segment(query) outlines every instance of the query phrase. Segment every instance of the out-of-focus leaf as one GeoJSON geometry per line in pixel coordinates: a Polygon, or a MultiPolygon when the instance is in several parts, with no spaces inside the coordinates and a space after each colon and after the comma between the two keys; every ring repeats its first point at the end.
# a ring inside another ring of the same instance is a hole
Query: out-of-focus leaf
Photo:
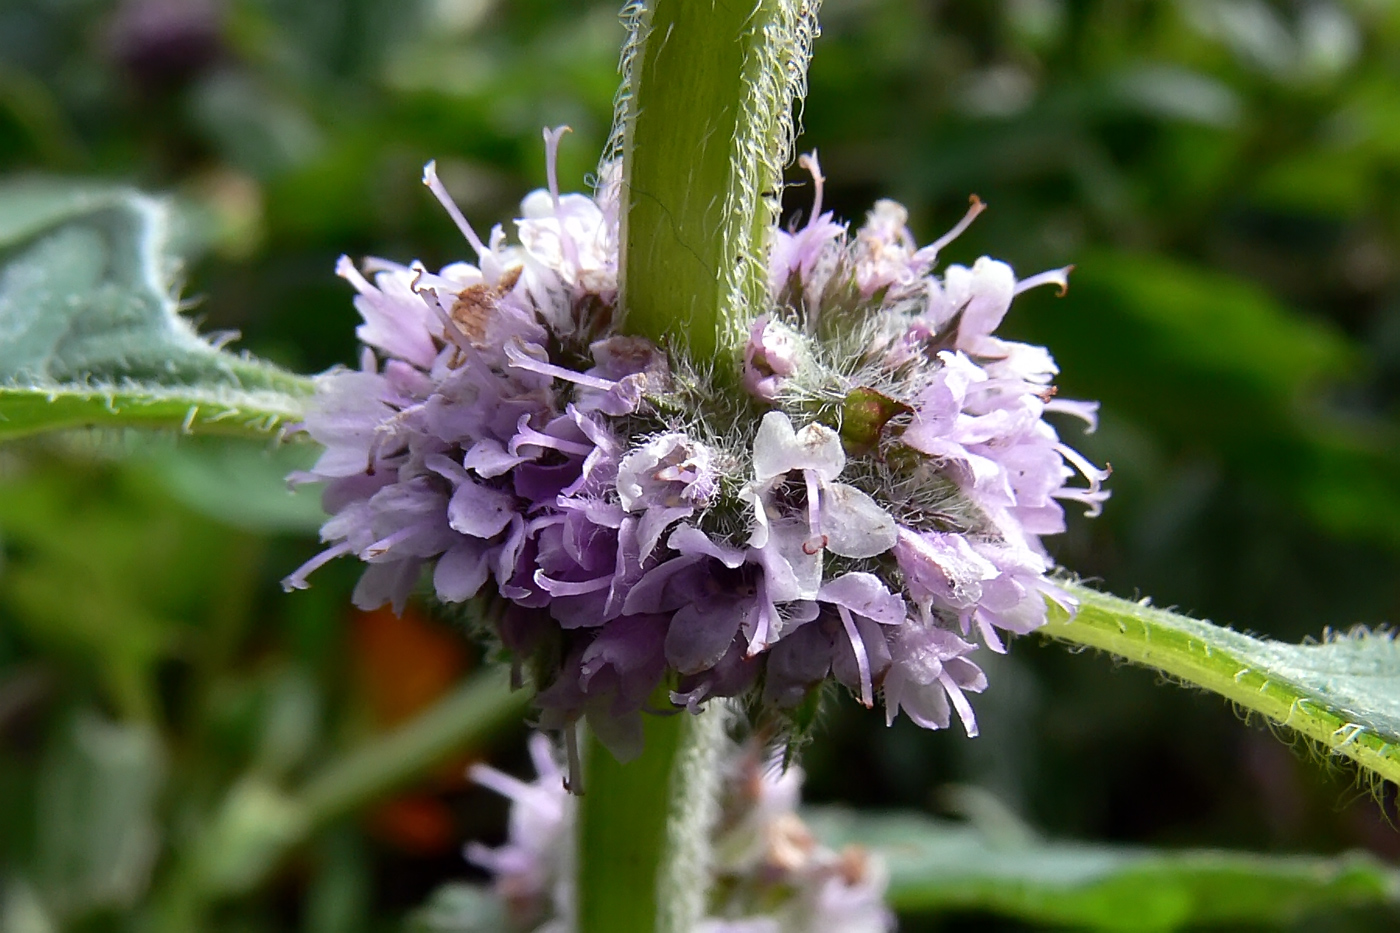
{"type": "Polygon", "coordinates": [[[150,676],[157,662],[179,648],[182,635],[196,621],[206,634],[222,624],[241,625],[249,597],[247,580],[257,543],[173,504],[143,471],[96,467],[50,457],[16,458],[6,463],[8,474],[0,485],[0,541],[4,544],[5,566],[0,578],[0,607],[5,623],[37,645],[98,672],[115,703],[129,716],[148,717],[155,711],[150,676]]]}
{"type": "Polygon", "coordinates": [[[1164,933],[1197,924],[1228,922],[1274,923],[1352,905],[1395,905],[1400,899],[1400,873],[1359,852],[1337,857],[1274,856],[1220,851],[1181,851],[994,838],[966,824],[937,820],[915,813],[860,815],[845,810],[825,809],[807,814],[815,834],[829,845],[858,844],[883,855],[890,871],[889,904],[906,913],[961,910],[1003,914],[1035,922],[1122,933],[1164,933]]]}
{"type": "Polygon", "coordinates": [[[1210,76],[1178,67],[1160,65],[1132,68],[1115,77],[1109,84],[1123,103],[1148,115],[1223,128],[1231,127],[1238,122],[1242,109],[1238,95],[1226,84],[1210,76]]]}
{"type": "Polygon", "coordinates": [[[1087,255],[1075,271],[1070,300],[1046,313],[1018,317],[1012,323],[1053,347],[1071,394],[1104,400],[1105,409],[1151,429],[1179,450],[1214,450],[1239,472],[1302,503],[1317,524],[1340,533],[1400,546],[1400,440],[1394,428],[1380,421],[1342,418],[1325,407],[1326,384],[1353,376],[1361,354],[1338,330],[1284,307],[1259,288],[1236,277],[1157,256],[1103,251],[1087,255]]]}
{"type": "Polygon", "coordinates": [[[302,763],[312,748],[320,721],[320,704],[315,683],[301,670],[290,668],[277,672],[268,680],[264,702],[262,733],[257,753],[256,766],[262,775],[279,778],[302,763]]]}
{"type": "Polygon", "coordinates": [[[206,441],[185,440],[172,448],[152,452],[146,461],[153,468],[167,493],[190,508],[232,526],[255,532],[314,533],[327,518],[320,504],[320,486],[288,488],[287,475],[311,467],[319,452],[309,445],[280,445],[276,447],[211,439],[206,441]]]}
{"type": "MultiPolygon", "coordinates": [[[[1057,308],[1055,323],[1075,344],[1074,353],[1079,355],[1078,338],[1092,329],[1114,349],[1134,350],[1110,365],[1084,366],[1119,377],[1124,369],[1140,374],[1138,390],[1129,396],[1137,404],[1145,393],[1163,384],[1188,391],[1188,401],[1241,398],[1215,418],[1233,417],[1239,405],[1256,405],[1271,414],[1304,401],[1304,394],[1325,378],[1346,375],[1359,356],[1337,329],[1284,307],[1256,285],[1230,275],[1151,254],[1100,251],[1086,255],[1076,264],[1069,307],[1057,308]]],[[[1156,399],[1157,405],[1179,404],[1180,398],[1156,399]]],[[[1212,415],[1190,408],[1183,416],[1212,415]]]]}
{"type": "Polygon", "coordinates": [[[0,439],[41,431],[92,425],[169,427],[225,434],[269,434],[298,418],[309,381],[250,357],[228,353],[198,335],[181,313],[172,286],[176,263],[169,251],[170,215],[162,203],[133,191],[46,181],[20,181],[0,186],[0,439]]]}
{"type": "Polygon", "coordinates": [[[408,918],[406,933],[493,933],[507,928],[508,923],[504,907],[499,898],[488,889],[480,886],[461,883],[451,883],[437,889],[423,906],[408,918]]]}
{"type": "Polygon", "coordinates": [[[269,873],[290,846],[301,840],[307,831],[307,815],[303,806],[271,783],[258,777],[248,776],[234,785],[215,814],[211,829],[201,838],[199,848],[193,858],[199,886],[205,890],[227,894],[244,894],[269,873]]]}
{"type": "Polygon", "coordinates": [[[1051,620],[1041,631],[1049,637],[1098,648],[1222,695],[1245,709],[1258,713],[1322,745],[1329,753],[1346,756],[1385,780],[1400,782],[1400,645],[1391,633],[1330,634],[1323,643],[1294,645],[1249,636],[1200,620],[1102,594],[1080,585],[1066,584],[1081,606],[1071,619],[1060,606],[1051,606],[1051,620]]]}
{"type": "Polygon", "coordinates": [[[161,842],[154,805],[165,777],[165,755],[154,732],[145,726],[116,724],[89,714],[79,714],[61,737],[46,763],[40,784],[37,811],[36,883],[48,907],[63,916],[72,918],[94,909],[132,906],[143,895],[161,842]]]}
{"type": "Polygon", "coordinates": [[[10,878],[2,891],[3,899],[0,903],[0,929],[8,933],[55,933],[57,926],[31,885],[17,878],[10,878]]]}

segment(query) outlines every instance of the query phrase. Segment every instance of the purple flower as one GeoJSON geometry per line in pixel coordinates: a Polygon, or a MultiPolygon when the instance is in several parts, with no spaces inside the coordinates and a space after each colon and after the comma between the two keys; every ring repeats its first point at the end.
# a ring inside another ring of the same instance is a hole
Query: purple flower
{"type": "Polygon", "coordinates": [[[803,588],[784,560],[756,548],[740,549],[718,544],[697,528],[683,525],[671,534],[666,546],[679,554],[645,574],[627,596],[624,613],[672,613],[665,644],[666,661],[681,674],[697,674],[718,664],[730,651],[737,637],[742,639],[749,657],[766,649],[781,633],[792,614],[805,615],[807,611],[801,604],[803,588]],[[778,604],[800,601],[784,613],[778,604]]]}
{"type": "MultiPolygon", "coordinates": [[[[854,846],[837,853],[821,843],[801,820],[799,809],[803,772],[796,766],[785,768],[755,743],[728,744],[719,757],[721,817],[710,833],[710,915],[701,919],[695,929],[709,933],[883,933],[893,930],[893,917],[884,903],[889,873],[881,857],[854,846]]],[[[465,849],[467,860],[491,873],[494,892],[503,901],[510,930],[540,933],[569,933],[573,928],[575,904],[571,860],[575,801],[566,791],[548,739],[538,733],[530,737],[530,752],[538,777],[528,784],[483,764],[469,769],[471,779],[511,800],[507,841],[497,849],[470,842],[465,849]]]]}
{"type": "Polygon", "coordinates": [[[750,394],[762,401],[771,402],[776,399],[786,378],[797,371],[799,349],[798,336],[781,324],[770,319],[769,315],[760,315],[752,324],[744,354],[743,385],[750,394]]]}
{"type": "Polygon", "coordinates": [[[913,403],[914,419],[901,438],[903,443],[946,464],[958,484],[977,505],[992,517],[1003,535],[1036,548],[1036,536],[1064,531],[1063,512],[1056,499],[1079,499],[1096,515],[1107,494],[1101,487],[1109,472],[1098,469],[1080,454],[1061,442],[1053,427],[1043,420],[1048,405],[1038,386],[1014,378],[996,378],[960,352],[944,351],[937,353],[938,367],[913,403]],[[1066,482],[1077,470],[1088,480],[1088,487],[1066,487],[1066,482]]]}
{"type": "Polygon", "coordinates": [[[835,482],[845,466],[846,456],[837,432],[815,421],[796,432],[787,414],[771,410],[762,419],[753,443],[754,478],[741,495],[753,504],[756,522],[749,544],[762,550],[776,550],[779,559],[787,562],[807,593],[820,581],[822,550],[850,558],[873,558],[885,552],[895,543],[895,522],[869,494],[848,484],[835,482]],[[793,522],[794,499],[801,497],[806,526],[793,522]],[[795,490],[789,488],[789,476],[799,472],[801,485],[795,490]],[[806,534],[799,544],[797,534],[806,534]]]}
{"type": "Polygon", "coordinates": [[[717,493],[718,483],[711,450],[681,434],[667,434],[656,438],[633,450],[623,457],[618,467],[616,484],[620,504],[628,513],[640,513],[637,532],[642,560],[650,556],[662,534],[675,522],[690,517],[697,508],[706,506],[717,493]]]}
{"type": "Polygon", "coordinates": [[[891,723],[901,711],[917,724],[928,729],[947,728],[950,717],[949,702],[956,709],[968,736],[976,736],[978,731],[975,716],[964,693],[982,691],[988,685],[985,676],[979,667],[965,657],[975,650],[973,645],[957,637],[954,633],[931,625],[911,623],[900,627],[890,650],[894,658],[883,684],[887,721],[891,723]]]}
{"type": "Polygon", "coordinates": [[[769,265],[770,289],[776,296],[794,279],[803,285],[802,292],[808,297],[810,306],[819,305],[822,290],[831,272],[831,268],[846,233],[846,225],[835,223],[832,212],[821,212],[824,181],[815,152],[799,157],[799,164],[811,173],[814,186],[814,201],[808,222],[802,227],[791,232],[774,229],[769,265]]]}
{"type": "MultiPolygon", "coordinates": [[[[671,684],[670,703],[694,711],[716,697],[755,699],[780,713],[799,707],[823,682],[834,679],[868,707],[879,701],[930,728],[946,727],[953,709],[975,731],[966,695],[986,686],[965,635],[1003,652],[1003,633],[1027,633],[1045,622],[1047,600],[1073,605],[1053,583],[1040,536],[1064,530],[1063,500],[1080,501],[1094,515],[1106,497],[1106,473],[1062,441],[1045,416],[1068,413],[1094,427],[1095,406],[1054,398],[1055,363],[1046,349],[994,336],[1016,293],[1043,284],[1065,284],[1066,268],[1018,281],[1009,266],[988,258],[932,274],[938,255],[985,207],[977,200],[951,232],[918,249],[901,206],[881,201],[854,235],[821,206],[823,179],[814,155],[801,160],[814,180],[814,208],[803,226],[773,233],[770,300],[718,341],[727,350],[702,363],[624,332],[617,297],[619,168],[605,165],[596,196],[560,193],[554,165],[562,128],[545,132],[548,185],[524,199],[513,244],[499,226],[480,239],[429,164],[423,180],[457,226],[475,257],[434,272],[417,263],[340,259],[336,271],[354,287],[363,352],[358,370],[337,369],[321,376],[301,429],[325,448],[314,466],[291,481],[324,483],[323,549],[283,581],[297,589],[326,561],[350,555],[364,564],[355,604],[401,608],[420,585],[445,604],[490,597],[493,611],[480,614],[520,675],[530,670],[543,726],[571,735],[581,719],[621,758],[636,754],[661,683],[671,684]]],[[[830,887],[829,914],[862,902],[859,883],[830,887]]]]}
{"type": "Polygon", "coordinates": [[[873,706],[873,683],[889,666],[891,659],[885,627],[903,625],[907,614],[904,599],[890,592],[874,574],[854,571],[838,577],[823,585],[817,596],[822,603],[834,607],[841,621],[846,640],[833,657],[832,668],[838,680],[858,691],[862,703],[868,708],[873,706]]]}
{"type": "Polygon", "coordinates": [[[466,860],[492,873],[494,890],[507,907],[509,916],[516,929],[528,929],[551,914],[567,916],[571,914],[572,900],[568,870],[567,838],[574,818],[574,799],[566,790],[561,770],[554,759],[549,740],[538,732],[530,737],[529,750],[538,779],[529,784],[484,764],[473,765],[467,773],[471,779],[511,800],[507,842],[494,850],[473,841],[465,847],[466,860]]]}
{"type": "Polygon", "coordinates": [[[908,212],[902,205],[890,200],[877,201],[866,222],[857,232],[854,250],[855,279],[862,294],[868,297],[883,289],[907,290],[919,283],[934,264],[940,251],[964,232],[987,206],[974,195],[968,212],[955,227],[928,247],[917,249],[912,233],[907,228],[908,212]]]}
{"type": "Polygon", "coordinates": [[[1036,551],[1004,542],[970,541],[963,535],[933,532],[916,533],[902,527],[894,553],[910,592],[925,621],[938,614],[958,620],[964,635],[974,626],[990,649],[1004,654],[1005,648],[995,630],[999,629],[1017,634],[1027,633],[1045,624],[1047,598],[1072,612],[1075,601],[1047,579],[1048,561],[1036,551]]]}

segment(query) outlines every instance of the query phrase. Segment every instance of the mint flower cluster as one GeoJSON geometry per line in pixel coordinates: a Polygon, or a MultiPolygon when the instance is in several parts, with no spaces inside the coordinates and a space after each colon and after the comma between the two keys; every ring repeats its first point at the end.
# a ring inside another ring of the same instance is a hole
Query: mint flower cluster
{"type": "Polygon", "coordinates": [[[706,361],[629,334],[618,298],[619,171],[608,164],[596,197],[559,193],[553,164],[561,130],[546,131],[549,185],[525,198],[512,243],[499,226],[483,241],[463,217],[429,165],[423,178],[474,249],[475,259],[432,272],[421,264],[341,260],[337,271],[354,286],[364,349],[360,369],[325,373],[302,429],[326,448],[313,469],[292,479],[325,483],[325,550],[285,580],[290,589],[331,558],[352,555],[367,565],[353,597],[359,607],[402,606],[426,572],[444,604],[477,599],[482,623],[538,689],[539,726],[568,733],[581,718],[621,758],[640,751],[642,713],[662,698],[692,711],[713,698],[738,696],[778,715],[798,709],[829,679],[841,683],[867,707],[882,701],[889,721],[901,711],[927,729],[946,727],[954,710],[971,736],[977,728],[967,695],[987,687],[974,657],[979,645],[1004,652],[1004,633],[1026,633],[1045,622],[1047,598],[1072,609],[1071,600],[1050,581],[1041,536],[1063,531],[1066,499],[1099,510],[1106,474],[1064,443],[1045,416],[1058,413],[1094,423],[1096,405],[1055,399],[1055,364],[1045,349],[993,336],[1016,294],[1040,284],[1066,285],[1066,268],[1018,281],[1008,265],[988,258],[932,274],[938,253],[981,212],[979,201],[943,239],[917,248],[900,205],[882,200],[854,232],[821,210],[822,178],[814,157],[802,159],[814,178],[816,202],[806,225],[771,235],[768,303],[721,333],[719,355],[706,361]]]}
{"type": "MultiPolygon", "coordinates": [[[[835,851],[817,839],[798,813],[803,774],[800,768],[766,757],[760,743],[751,739],[744,743],[727,742],[721,758],[722,775],[718,819],[710,831],[709,902],[707,915],[694,927],[698,933],[890,933],[896,926],[884,900],[889,874],[882,858],[856,845],[835,851]]],[[[467,860],[489,872],[509,930],[521,933],[570,933],[574,928],[575,900],[570,862],[577,799],[565,789],[564,774],[547,737],[532,734],[529,748],[537,779],[527,782],[480,763],[468,771],[474,781],[510,799],[508,837],[495,849],[473,841],[465,849],[467,860]]],[[[445,917],[438,922],[440,930],[474,928],[445,917]]]]}

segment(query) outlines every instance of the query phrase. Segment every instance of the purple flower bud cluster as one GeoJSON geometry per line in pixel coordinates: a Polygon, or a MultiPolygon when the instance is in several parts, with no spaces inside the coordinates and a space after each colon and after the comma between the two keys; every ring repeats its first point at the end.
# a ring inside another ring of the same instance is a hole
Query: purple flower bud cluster
{"type": "MultiPolygon", "coordinates": [[[[803,775],[799,767],[781,768],[780,761],[766,757],[757,741],[730,745],[721,759],[723,772],[719,820],[711,832],[711,912],[695,927],[699,933],[890,933],[895,919],[883,902],[889,873],[881,857],[854,845],[837,852],[819,842],[798,813],[803,775]]],[[[528,783],[485,765],[474,765],[469,773],[474,781],[511,799],[507,840],[496,849],[472,842],[466,848],[467,860],[491,873],[494,893],[500,900],[511,931],[542,933],[569,933],[573,928],[574,900],[570,854],[577,799],[567,792],[562,770],[545,735],[534,734],[529,748],[538,778],[528,783]]]]}
{"type": "Polygon", "coordinates": [[[1040,536],[1064,530],[1063,500],[1100,508],[1106,474],[1064,443],[1044,416],[1058,412],[1094,422],[1096,406],[1054,399],[1055,366],[1045,349],[992,336],[1016,294],[1039,284],[1065,285],[1067,268],[1017,281],[1008,265],[986,258],[932,275],[936,255],[982,210],[978,201],[954,230],[930,246],[917,249],[899,205],[882,201],[854,234],[820,209],[822,181],[815,157],[803,157],[816,182],[816,205],[805,227],[772,233],[769,302],[720,336],[721,356],[703,366],[627,333],[617,296],[619,196],[612,165],[596,197],[559,193],[553,167],[560,131],[546,131],[549,185],[525,198],[513,244],[499,227],[479,239],[428,165],[424,180],[470,243],[477,260],[441,268],[342,259],[337,270],[357,290],[362,366],[323,375],[302,429],[326,448],[316,466],[292,480],[324,482],[326,548],[284,581],[289,588],[306,587],[308,574],[335,557],[352,554],[367,565],[353,596],[358,606],[402,605],[426,575],[442,603],[473,601],[488,632],[535,682],[542,728],[567,731],[582,718],[619,757],[640,750],[642,712],[658,703],[691,708],[717,697],[742,697],[780,715],[798,709],[830,679],[844,685],[867,707],[882,700],[890,721],[901,710],[926,728],[945,728],[955,710],[970,736],[977,728],[966,694],[986,688],[975,643],[1003,652],[1003,632],[1025,633],[1045,622],[1046,598],[1073,607],[1052,581],[1040,536]]]}

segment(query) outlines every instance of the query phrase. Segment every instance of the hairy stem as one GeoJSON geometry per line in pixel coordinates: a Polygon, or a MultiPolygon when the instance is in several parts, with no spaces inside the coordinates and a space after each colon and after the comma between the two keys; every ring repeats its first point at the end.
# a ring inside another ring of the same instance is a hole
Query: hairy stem
{"type": "Polygon", "coordinates": [[[1392,684],[1400,679],[1400,646],[1387,634],[1332,637],[1320,643],[1292,645],[1246,635],[1205,621],[1108,595],[1074,584],[1062,584],[1081,604],[1073,618],[1052,604],[1049,623],[1039,630],[1045,636],[1100,649],[1225,697],[1247,711],[1257,713],[1319,744],[1327,753],[1346,756],[1377,777],[1400,783],[1400,727],[1392,684]]]}
{"type": "MultiPolygon", "coordinates": [[[[766,304],[768,237],[780,206],[777,194],[794,135],[793,105],[803,96],[818,0],[633,0],[623,11],[631,31],[624,53],[613,135],[605,160],[622,159],[619,286],[625,329],[705,362],[735,348],[743,324],[766,304]]],[[[587,744],[576,854],[578,933],[688,933],[703,915],[709,874],[709,832],[716,808],[718,750],[723,739],[725,709],[715,703],[702,715],[645,716],[643,754],[621,764],[592,737],[587,744]]]]}
{"type": "Polygon", "coordinates": [[[715,815],[718,777],[717,758],[724,736],[726,710],[714,702],[703,713],[645,717],[645,749],[638,758],[623,764],[590,735],[585,756],[585,793],[580,801],[577,856],[578,933],[688,933],[703,914],[709,869],[708,835],[715,815]]]}
{"type": "Polygon", "coordinates": [[[686,348],[701,361],[732,343],[737,329],[765,299],[767,235],[777,216],[781,173],[791,154],[794,104],[803,95],[818,3],[787,0],[652,0],[629,7],[634,32],[624,55],[624,81],[619,97],[612,156],[623,157],[620,275],[621,300],[629,332],[686,348]]]}

